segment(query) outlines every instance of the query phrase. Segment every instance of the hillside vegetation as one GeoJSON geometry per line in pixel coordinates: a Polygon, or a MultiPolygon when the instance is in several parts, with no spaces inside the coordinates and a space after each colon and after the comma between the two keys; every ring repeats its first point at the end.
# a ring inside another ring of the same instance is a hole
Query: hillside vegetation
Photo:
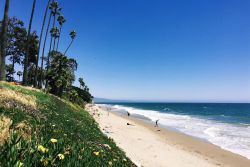
{"type": "Polygon", "coordinates": [[[23,166],[27,167],[36,166],[89,166],[93,167],[106,166],[134,166],[132,162],[125,156],[124,152],[119,149],[111,139],[102,134],[93,118],[79,106],[68,101],[32,88],[19,86],[5,82],[0,82],[0,166],[16,166],[20,167],[23,166]]]}

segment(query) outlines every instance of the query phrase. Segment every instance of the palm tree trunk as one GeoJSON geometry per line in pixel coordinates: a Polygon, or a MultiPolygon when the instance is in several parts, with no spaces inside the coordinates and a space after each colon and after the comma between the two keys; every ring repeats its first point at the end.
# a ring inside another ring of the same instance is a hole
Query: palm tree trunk
{"type": "Polygon", "coordinates": [[[65,56],[68,50],[71,46],[74,40],[75,39],[72,39],[69,45],[64,53],[64,57],[65,56]]]}
{"type": "Polygon", "coordinates": [[[44,28],[46,20],[47,14],[48,9],[50,4],[50,0],[48,0],[44,15],[42,26],[39,39],[38,51],[36,63],[35,75],[34,84],[35,88],[37,86],[38,70],[38,66],[40,54],[40,50],[42,39],[44,28]]]}
{"type": "Polygon", "coordinates": [[[14,80],[14,76],[15,64],[14,55],[13,57],[12,64],[12,71],[13,73],[12,76],[14,80]]]}
{"type": "Polygon", "coordinates": [[[56,51],[58,51],[58,48],[60,40],[61,34],[62,26],[60,26],[59,35],[57,43],[56,51]]]}
{"type": "MultiPolygon", "coordinates": [[[[50,12],[49,20],[48,23],[45,36],[43,47],[42,54],[41,69],[41,70],[42,72],[43,71],[44,59],[45,48],[48,34],[49,34],[49,30],[52,16],[52,12],[50,12]]],[[[41,74],[40,79],[41,77],[39,84],[40,89],[42,87],[43,77],[43,73],[41,72],[41,74]]]]}
{"type": "Polygon", "coordinates": [[[5,6],[3,22],[2,29],[1,37],[0,58],[0,81],[4,81],[6,77],[5,72],[5,53],[6,55],[5,51],[7,43],[7,34],[8,20],[9,4],[9,0],[6,0],[5,2],[5,6]]]}
{"type": "MultiPolygon", "coordinates": [[[[46,74],[48,73],[50,61],[50,57],[52,45],[53,38],[51,34],[51,37],[49,51],[47,61],[46,74]]],[[[52,28],[54,28],[55,27],[56,15],[54,15],[53,25],[52,28]]],[[[48,81],[46,80],[45,88],[49,87],[48,86],[48,81]]]]}
{"type": "Polygon", "coordinates": [[[54,37],[53,46],[53,51],[55,51],[56,39],[56,37],[54,37]]]}
{"type": "MultiPolygon", "coordinates": [[[[51,52],[52,44],[53,37],[51,36],[50,44],[49,49],[49,51],[47,59],[46,73],[47,76],[47,74],[49,69],[50,57],[51,52]]],[[[46,78],[45,88],[49,87],[48,86],[48,81],[46,78]]]]}
{"type": "Polygon", "coordinates": [[[23,85],[27,85],[28,77],[28,73],[27,69],[28,71],[29,59],[29,47],[30,35],[32,23],[33,19],[34,13],[35,8],[36,0],[33,0],[32,10],[29,24],[27,39],[26,49],[26,53],[24,61],[24,65],[23,78],[23,85]]]}
{"type": "MultiPolygon", "coordinates": [[[[50,58],[50,54],[52,47],[53,38],[51,34],[51,37],[50,44],[48,57],[47,62],[47,71],[49,67],[50,58]]],[[[53,23],[52,30],[55,26],[56,16],[54,15],[53,23]]]]}

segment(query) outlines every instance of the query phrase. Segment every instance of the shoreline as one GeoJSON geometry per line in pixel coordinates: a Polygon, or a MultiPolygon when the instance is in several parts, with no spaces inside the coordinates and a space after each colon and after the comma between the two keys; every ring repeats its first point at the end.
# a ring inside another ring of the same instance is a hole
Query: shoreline
{"type": "Polygon", "coordinates": [[[243,167],[250,167],[250,160],[242,156],[223,149],[213,144],[185,134],[176,131],[161,127],[154,127],[154,125],[140,119],[127,116],[121,113],[109,112],[103,108],[95,105],[88,105],[86,108],[98,123],[103,133],[114,139],[118,146],[124,150],[128,157],[132,159],[137,164],[144,166],[181,166],[185,167],[194,166],[209,166],[243,167]],[[126,124],[128,123],[132,124],[132,126],[126,124]]]}

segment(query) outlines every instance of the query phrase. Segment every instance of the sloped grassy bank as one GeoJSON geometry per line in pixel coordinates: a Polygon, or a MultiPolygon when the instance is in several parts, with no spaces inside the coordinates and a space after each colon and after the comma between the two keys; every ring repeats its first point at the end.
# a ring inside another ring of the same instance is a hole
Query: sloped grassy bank
{"type": "Polygon", "coordinates": [[[102,134],[93,118],[85,111],[80,107],[69,102],[35,89],[18,86],[4,82],[0,82],[0,166],[28,166],[89,166],[93,167],[106,166],[135,166],[115,144],[112,140],[102,134]]]}

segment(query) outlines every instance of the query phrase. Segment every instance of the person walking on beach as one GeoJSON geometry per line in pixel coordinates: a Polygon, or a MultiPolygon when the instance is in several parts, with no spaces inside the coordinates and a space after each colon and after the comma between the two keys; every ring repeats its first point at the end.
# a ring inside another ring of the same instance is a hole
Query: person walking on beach
{"type": "Polygon", "coordinates": [[[111,110],[111,108],[107,108],[108,112],[108,117],[111,110]]]}
{"type": "Polygon", "coordinates": [[[155,122],[155,127],[158,127],[158,124],[159,120],[158,118],[155,122]]]}
{"type": "Polygon", "coordinates": [[[128,117],[131,115],[129,114],[131,113],[127,112],[128,117]]]}

